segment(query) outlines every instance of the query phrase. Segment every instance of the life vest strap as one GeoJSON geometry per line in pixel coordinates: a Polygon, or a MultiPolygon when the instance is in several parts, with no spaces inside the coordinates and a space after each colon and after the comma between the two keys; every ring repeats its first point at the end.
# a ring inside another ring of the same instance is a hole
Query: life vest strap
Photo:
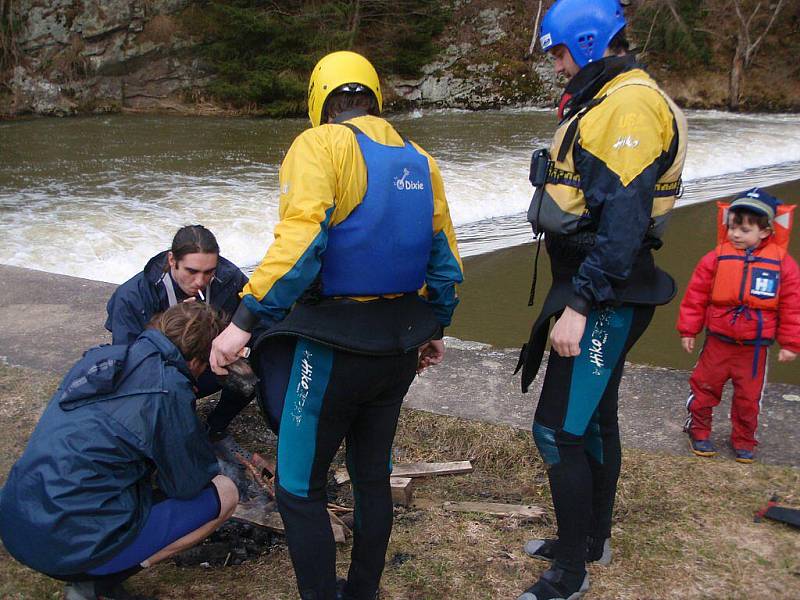
{"type": "MultiPolygon", "coordinates": [[[[564,185],[575,188],[580,189],[581,185],[581,177],[579,173],[572,172],[557,168],[552,161],[548,167],[546,182],[551,184],[564,185]]],[[[656,183],[654,191],[653,197],[666,197],[679,196],[682,191],[682,179],[676,181],[656,183]]]]}
{"type": "Polygon", "coordinates": [[[592,109],[601,103],[608,96],[605,95],[599,98],[596,98],[588,102],[585,106],[581,108],[568,127],[560,146],[557,155],[558,162],[564,162],[568,151],[572,148],[574,140],[578,131],[580,119],[592,109]]]}
{"type": "Polygon", "coordinates": [[[752,255],[722,255],[718,256],[718,261],[727,260],[736,260],[751,263],[764,263],[779,266],[781,265],[781,261],[779,260],[762,257],[751,254],[752,255]]]}
{"type": "Polygon", "coordinates": [[[174,307],[177,303],[177,299],[175,291],[174,292],[173,282],[169,272],[165,272],[159,281],[164,285],[167,295],[169,307],[174,307]]]}
{"type": "Polygon", "coordinates": [[[715,332],[706,329],[706,334],[717,338],[725,342],[738,345],[753,346],[770,346],[774,344],[775,340],[772,338],[762,338],[758,340],[755,339],[751,340],[740,340],[715,332]]]}

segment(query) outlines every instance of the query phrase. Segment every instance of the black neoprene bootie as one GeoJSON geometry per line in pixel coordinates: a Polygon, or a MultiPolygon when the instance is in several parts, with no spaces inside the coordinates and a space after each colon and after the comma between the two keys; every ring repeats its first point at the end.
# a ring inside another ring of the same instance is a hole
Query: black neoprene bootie
{"type": "Polygon", "coordinates": [[[64,600],[97,600],[97,595],[93,581],[84,581],[80,582],[70,582],[65,585],[63,596],[64,600]]]}
{"type": "Polygon", "coordinates": [[[596,563],[603,566],[606,566],[610,564],[612,559],[611,538],[596,538],[588,537],[587,542],[586,563],[596,563]]]}
{"type": "MultiPolygon", "coordinates": [[[[587,537],[586,563],[596,563],[603,566],[610,564],[612,556],[611,543],[610,538],[598,539],[587,537]]],[[[527,541],[524,547],[524,551],[529,557],[552,562],[555,558],[555,552],[558,540],[554,538],[548,538],[546,539],[534,539],[527,541]]]]}
{"type": "MultiPolygon", "coordinates": [[[[337,591],[336,600],[352,600],[353,596],[346,595],[345,588],[347,584],[347,580],[341,578],[337,580],[337,591]]],[[[374,600],[378,600],[379,596],[379,591],[376,591],[374,597],[373,595],[374,600]]]]}
{"type": "Polygon", "coordinates": [[[588,573],[578,574],[553,566],[544,572],[536,583],[519,596],[516,600],[577,600],[589,590],[589,578],[588,573]]]}
{"type": "Polygon", "coordinates": [[[97,581],[91,581],[71,582],[66,584],[64,591],[64,600],[156,600],[156,597],[133,594],[128,592],[121,583],[111,584],[99,580],[97,581]]]}

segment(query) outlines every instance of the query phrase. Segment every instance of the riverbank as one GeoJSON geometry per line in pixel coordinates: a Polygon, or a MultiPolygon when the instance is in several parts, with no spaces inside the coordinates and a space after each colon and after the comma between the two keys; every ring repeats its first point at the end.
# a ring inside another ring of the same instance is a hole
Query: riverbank
{"type": "MultiPolygon", "coordinates": [[[[518,347],[527,340],[531,325],[539,311],[551,281],[549,260],[545,251],[540,252],[536,301],[533,307],[528,306],[536,244],[527,244],[473,257],[465,261],[465,282],[459,291],[462,300],[448,333],[462,339],[479,341],[499,347],[518,347]]],[[[657,263],[675,278],[679,294],[670,304],[658,308],[653,322],[629,355],[631,362],[690,371],[697,355],[686,354],[680,348],[680,340],[674,328],[681,298],[697,261],[715,246],[716,228],[714,202],[705,202],[674,210],[664,241],[664,247],[655,254],[657,263]]],[[[777,363],[777,351],[770,352],[769,381],[800,385],[800,361],[777,363]]],[[[769,191],[790,204],[800,204],[800,179],[766,187],[769,191]]],[[[796,260],[800,255],[800,235],[797,214],[789,250],[796,260]]]]}
{"type": "MultiPolygon", "coordinates": [[[[157,0],[128,3],[106,0],[77,4],[67,1],[22,0],[0,4],[0,17],[15,27],[0,31],[0,119],[31,114],[59,116],[135,112],[225,116],[303,116],[307,76],[314,63],[331,45],[360,51],[374,60],[382,77],[385,104],[395,108],[495,108],[507,106],[553,106],[561,90],[544,55],[531,46],[537,6],[524,0],[409,1],[395,5],[283,2],[281,10],[259,2],[218,0],[199,7],[189,0],[157,0]]],[[[656,78],[681,106],[700,109],[724,109],[730,105],[729,76],[739,22],[727,5],[720,1],[670,5],[673,16],[659,14],[663,6],[632,5],[627,11],[629,36],[656,78]]],[[[743,74],[739,110],[781,112],[800,110],[800,84],[793,58],[798,51],[792,28],[797,19],[788,5],[766,38],[758,38],[767,11],[755,12],[744,30],[763,47],[743,74]]]]}
{"type": "MultiPolygon", "coordinates": [[[[409,406],[423,410],[529,429],[542,373],[527,396],[520,392],[518,378],[512,376],[519,348],[525,340],[551,280],[546,252],[541,253],[535,306],[528,306],[534,247],[531,243],[465,259],[466,281],[460,290],[461,302],[448,335],[456,337],[445,364],[415,381],[408,399],[409,406]]],[[[62,375],[92,345],[110,342],[110,334],[103,328],[106,302],[117,285],[0,264],[0,277],[5,282],[0,291],[0,362],[62,375]]],[[[683,404],[688,394],[688,377],[696,356],[682,353],[674,326],[680,298],[657,310],[655,320],[629,356],[631,363],[622,382],[620,403],[624,445],[646,450],[685,454],[685,438],[680,432],[685,413],[683,404]]],[[[800,432],[793,427],[800,419],[800,385],[800,369],[796,363],[778,364],[773,351],[760,424],[763,442],[759,450],[762,461],[800,466],[800,432]]],[[[657,261],[675,277],[681,295],[697,260],[713,246],[715,209],[711,202],[677,209],[657,261]]],[[[771,192],[789,202],[800,200],[800,180],[768,187],[771,192]]],[[[721,409],[714,434],[723,448],[730,427],[721,409]]],[[[800,256],[800,237],[794,232],[791,247],[794,256],[800,256]]]]}

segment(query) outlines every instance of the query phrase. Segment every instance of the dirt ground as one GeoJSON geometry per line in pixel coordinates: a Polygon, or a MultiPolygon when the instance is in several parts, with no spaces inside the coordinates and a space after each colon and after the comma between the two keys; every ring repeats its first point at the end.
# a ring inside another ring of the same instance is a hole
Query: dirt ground
{"type": "MultiPolygon", "coordinates": [[[[626,449],[618,494],[613,535],[614,559],[609,567],[590,566],[592,585],[589,597],[610,599],[713,598],[796,598],[800,589],[800,533],[776,522],[753,523],[753,513],[775,493],[791,504],[800,505],[800,471],[791,467],[760,464],[742,465],[729,460],[712,460],[626,449]]],[[[417,499],[535,504],[546,509],[544,519],[528,522],[473,513],[453,513],[437,508],[396,508],[394,530],[388,553],[381,595],[382,600],[512,599],[533,582],[546,565],[526,557],[521,548],[528,538],[553,535],[554,521],[545,474],[529,433],[507,425],[495,425],[405,408],[394,450],[396,463],[471,459],[475,469],[471,474],[419,480],[414,491],[417,499]]],[[[178,567],[171,561],[139,574],[129,582],[131,590],[165,599],[239,598],[256,600],[297,598],[286,548],[279,540],[266,555],[241,565],[215,568],[178,567]]],[[[52,375],[27,368],[0,366],[0,482],[4,479],[59,380],[52,375]]],[[[61,584],[24,568],[0,549],[0,598],[40,600],[60,598],[61,584]]],[[[267,434],[255,407],[249,407],[231,426],[235,437],[249,448],[274,457],[275,438],[267,434]]],[[[337,565],[341,576],[346,574],[350,543],[340,546],[337,565]]],[[[345,485],[339,491],[343,503],[349,497],[345,485]]],[[[203,401],[199,412],[207,411],[210,403],[203,401]]]]}

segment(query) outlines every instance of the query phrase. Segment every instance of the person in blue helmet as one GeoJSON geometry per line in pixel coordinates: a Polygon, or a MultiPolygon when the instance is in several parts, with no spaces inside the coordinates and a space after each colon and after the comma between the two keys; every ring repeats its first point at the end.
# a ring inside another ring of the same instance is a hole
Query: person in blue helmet
{"type": "Polygon", "coordinates": [[[686,120],[681,112],[628,52],[624,13],[618,0],[556,0],[543,19],[539,38],[543,50],[552,56],[556,73],[569,79],[558,109],[559,122],[551,148],[533,153],[530,179],[536,188],[528,215],[535,233],[542,234],[552,265],[553,283],[520,356],[523,392],[527,391],[540,366],[549,333],[551,349],[532,429],[535,443],[546,465],[558,527],[557,538],[530,540],[525,547],[526,554],[552,563],[519,600],[546,600],[581,597],[590,586],[585,562],[609,562],[611,522],[621,457],[617,411],[618,391],[626,354],[648,326],[656,305],[668,303],[676,292],[673,279],[655,266],[652,250],[658,250],[669,213],[679,193],[687,140],[686,120]]]}
{"type": "Polygon", "coordinates": [[[211,366],[220,373],[251,337],[249,330],[256,322],[270,328],[254,345],[255,365],[262,382],[261,398],[272,425],[279,428],[275,491],[302,600],[372,600],[377,596],[393,521],[390,481],[392,445],[402,401],[417,371],[442,361],[445,350],[442,334],[458,303],[456,286],[464,278],[440,171],[432,158],[381,118],[381,91],[377,72],[365,56],[342,50],[323,57],[314,68],[309,81],[308,110],[312,126],[295,139],[280,168],[280,217],[271,246],[243,292],[243,300],[230,326],[214,341],[211,366]],[[346,581],[336,579],[336,550],[327,512],[326,486],[329,467],[344,438],[355,507],[351,562],[346,581]]]}
{"type": "Polygon", "coordinates": [[[213,309],[202,303],[181,303],[159,314],[132,344],[98,346],[87,351],[65,376],[42,415],[23,452],[11,470],[0,495],[0,537],[6,550],[15,558],[36,571],[66,582],[65,600],[126,600],[135,598],[121,585],[127,578],[201,541],[228,519],[239,502],[235,483],[220,473],[214,451],[194,412],[194,379],[207,368],[211,342],[224,325],[213,309]]]}
{"type": "MultiPolygon", "coordinates": [[[[138,337],[155,314],[182,302],[206,302],[228,319],[235,313],[239,303],[239,292],[249,279],[235,264],[221,256],[218,243],[213,233],[202,225],[187,225],[179,229],[174,236],[170,249],[159,253],[150,259],[143,270],[117,288],[107,303],[107,317],[105,328],[112,333],[112,344],[130,344],[138,337]]],[[[209,367],[197,378],[198,397],[202,398],[222,390],[219,400],[207,417],[206,426],[213,440],[221,439],[231,421],[253,398],[244,396],[233,388],[222,387],[209,367]]]]}

